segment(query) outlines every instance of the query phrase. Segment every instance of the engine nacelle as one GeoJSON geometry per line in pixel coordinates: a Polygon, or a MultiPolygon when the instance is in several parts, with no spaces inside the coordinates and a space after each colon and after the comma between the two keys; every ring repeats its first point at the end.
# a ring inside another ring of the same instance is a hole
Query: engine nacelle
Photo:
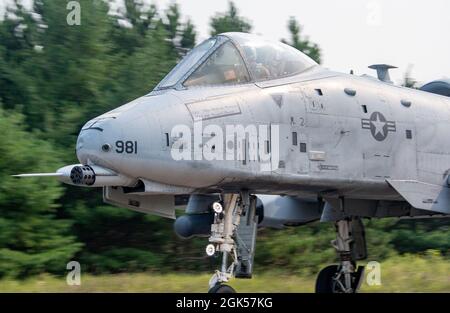
{"type": "Polygon", "coordinates": [[[450,79],[442,79],[440,80],[436,80],[428,83],[424,85],[420,88],[420,90],[440,95],[450,97],[450,79]]]}

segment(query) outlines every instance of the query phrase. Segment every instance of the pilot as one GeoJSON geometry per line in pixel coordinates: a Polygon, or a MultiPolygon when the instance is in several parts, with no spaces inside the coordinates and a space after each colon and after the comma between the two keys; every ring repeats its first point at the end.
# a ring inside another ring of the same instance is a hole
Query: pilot
{"type": "Polygon", "coordinates": [[[244,46],[244,51],[250,68],[254,74],[256,80],[265,80],[270,78],[271,74],[269,70],[262,63],[258,63],[257,56],[256,48],[251,46],[244,46]]]}
{"type": "Polygon", "coordinates": [[[284,76],[285,72],[284,74],[285,63],[283,59],[278,50],[271,48],[267,50],[266,51],[266,55],[267,65],[268,69],[274,78],[284,76]]]}

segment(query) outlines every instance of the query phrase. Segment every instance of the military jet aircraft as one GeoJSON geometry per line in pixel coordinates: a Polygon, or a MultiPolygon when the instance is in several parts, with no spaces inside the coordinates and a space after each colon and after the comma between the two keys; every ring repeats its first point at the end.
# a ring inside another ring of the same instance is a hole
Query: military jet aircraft
{"type": "Polygon", "coordinates": [[[138,211],[175,219],[175,208],[184,208],[186,213],[175,220],[174,227],[177,234],[185,238],[196,236],[210,237],[205,253],[222,257],[221,265],[209,282],[210,292],[219,293],[235,292],[226,282],[233,278],[248,278],[252,277],[257,227],[282,228],[288,226],[299,226],[315,221],[335,223],[336,238],[332,243],[339,257],[339,264],[326,267],[318,274],[316,292],[350,293],[358,291],[364,269],[355,262],[367,258],[363,218],[402,217],[448,217],[450,213],[450,149],[447,132],[450,126],[450,101],[448,97],[423,91],[395,86],[389,80],[389,65],[380,64],[372,66],[378,73],[378,78],[333,72],[320,66],[301,52],[285,44],[268,41],[259,36],[242,33],[224,33],[208,39],[193,49],[150,93],[91,120],[81,129],[76,145],[76,151],[80,164],[65,166],[55,173],[23,174],[17,176],[57,176],[62,182],[78,186],[102,187],[104,202],[138,211]]]}

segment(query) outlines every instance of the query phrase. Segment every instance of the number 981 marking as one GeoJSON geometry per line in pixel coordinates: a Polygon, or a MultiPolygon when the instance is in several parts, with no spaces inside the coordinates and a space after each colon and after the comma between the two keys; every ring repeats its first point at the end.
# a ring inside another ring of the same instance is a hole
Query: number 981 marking
{"type": "Polygon", "coordinates": [[[137,154],[137,141],[123,141],[119,140],[115,142],[116,149],[114,150],[118,153],[137,154]]]}

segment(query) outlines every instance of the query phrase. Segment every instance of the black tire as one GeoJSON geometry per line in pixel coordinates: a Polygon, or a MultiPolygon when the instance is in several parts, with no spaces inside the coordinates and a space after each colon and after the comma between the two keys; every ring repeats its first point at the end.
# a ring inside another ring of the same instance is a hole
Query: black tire
{"type": "Polygon", "coordinates": [[[210,289],[209,289],[208,293],[236,293],[236,291],[231,287],[227,285],[221,284],[216,284],[215,286],[210,289]]]}
{"type": "Polygon", "coordinates": [[[333,278],[338,271],[340,266],[336,265],[331,265],[324,268],[320,271],[316,280],[315,292],[318,293],[334,293],[333,278]]]}

